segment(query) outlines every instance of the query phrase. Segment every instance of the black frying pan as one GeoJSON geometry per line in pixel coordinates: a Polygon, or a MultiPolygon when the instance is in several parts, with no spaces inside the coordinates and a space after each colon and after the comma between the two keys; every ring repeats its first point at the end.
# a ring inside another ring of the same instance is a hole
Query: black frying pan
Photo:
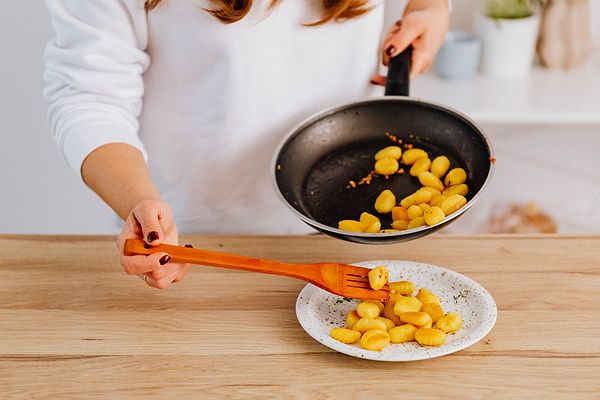
{"type": "Polygon", "coordinates": [[[337,238],[359,243],[380,244],[412,240],[434,232],[457,218],[471,207],[490,178],[493,168],[491,144],[481,128],[461,113],[432,102],[407,97],[409,93],[409,74],[412,49],[410,48],[390,61],[385,97],[352,103],[324,111],[309,118],[287,136],[280,145],[273,164],[276,187],[283,200],[300,219],[317,230],[337,238]],[[350,180],[358,181],[374,168],[374,152],[393,143],[385,136],[386,132],[427,151],[431,158],[444,154],[451,160],[451,168],[462,167],[467,171],[469,191],[466,205],[437,225],[384,234],[355,233],[337,229],[339,220],[359,218],[361,212],[366,211],[380,217],[383,228],[391,228],[391,215],[382,216],[374,211],[374,201],[383,189],[391,189],[399,201],[420,187],[418,180],[407,172],[403,175],[393,175],[387,180],[382,177],[374,178],[370,185],[360,185],[355,188],[347,187],[350,180]]]}

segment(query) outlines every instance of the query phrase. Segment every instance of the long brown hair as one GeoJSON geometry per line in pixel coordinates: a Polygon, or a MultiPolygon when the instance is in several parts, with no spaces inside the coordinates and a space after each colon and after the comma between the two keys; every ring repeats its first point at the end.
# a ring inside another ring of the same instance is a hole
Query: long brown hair
{"type": "MultiPolygon", "coordinates": [[[[322,0],[323,10],[322,18],[314,22],[306,23],[307,26],[315,26],[324,24],[331,21],[342,21],[351,19],[362,15],[366,13],[372,8],[368,6],[368,0],[322,0]]],[[[245,17],[252,7],[253,0],[212,0],[217,7],[205,10],[207,11],[222,22],[227,24],[236,22],[245,17]]],[[[160,4],[164,0],[146,0],[145,5],[146,11],[150,11],[160,4]]],[[[269,8],[273,8],[278,2],[278,0],[272,0],[269,8]]]]}

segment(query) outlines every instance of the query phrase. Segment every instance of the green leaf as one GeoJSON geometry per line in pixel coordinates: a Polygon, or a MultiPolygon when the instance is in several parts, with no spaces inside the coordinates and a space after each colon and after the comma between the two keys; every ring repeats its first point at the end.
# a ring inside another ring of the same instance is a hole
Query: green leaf
{"type": "Polygon", "coordinates": [[[516,19],[529,17],[533,15],[532,5],[530,0],[486,0],[485,15],[494,19],[516,19]]]}

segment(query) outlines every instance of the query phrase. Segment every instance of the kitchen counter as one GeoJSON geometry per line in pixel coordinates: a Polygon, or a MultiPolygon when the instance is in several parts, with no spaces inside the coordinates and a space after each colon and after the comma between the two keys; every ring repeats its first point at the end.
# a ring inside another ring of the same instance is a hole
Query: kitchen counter
{"type": "Polygon", "coordinates": [[[568,71],[547,69],[538,66],[534,67],[530,74],[521,77],[507,78],[494,77],[479,73],[471,79],[459,80],[444,80],[433,72],[417,77],[411,85],[411,95],[440,103],[460,110],[478,122],[487,125],[559,125],[571,127],[578,125],[590,125],[597,128],[600,122],[600,52],[596,51],[590,58],[586,64],[568,71]]]}
{"type": "Polygon", "coordinates": [[[600,236],[456,236],[440,234],[403,244],[384,246],[354,245],[318,235],[302,237],[231,237],[197,236],[181,239],[197,247],[293,262],[335,261],[348,263],[376,259],[409,259],[447,267],[473,278],[487,288],[498,303],[498,322],[487,338],[467,349],[438,359],[407,363],[382,363],[353,358],[332,351],[310,338],[299,326],[294,311],[296,296],[305,283],[289,278],[197,266],[193,266],[184,282],[162,291],[147,287],[140,279],[123,274],[112,237],[37,236],[0,236],[0,399],[71,398],[85,399],[156,398],[288,398],[309,399],[408,397],[429,398],[600,398],[600,236]]]}

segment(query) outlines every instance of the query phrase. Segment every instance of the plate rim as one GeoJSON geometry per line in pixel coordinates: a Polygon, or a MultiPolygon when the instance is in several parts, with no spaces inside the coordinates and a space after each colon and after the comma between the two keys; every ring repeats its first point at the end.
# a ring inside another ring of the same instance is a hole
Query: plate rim
{"type": "MultiPolygon", "coordinates": [[[[344,354],[355,358],[375,361],[392,362],[404,362],[419,361],[437,358],[461,351],[484,339],[491,331],[497,322],[498,312],[497,304],[489,291],[482,285],[473,279],[456,271],[443,267],[427,263],[409,260],[391,259],[386,260],[369,260],[353,263],[350,265],[372,268],[363,264],[370,263],[370,264],[403,263],[409,263],[423,267],[436,269],[457,276],[473,285],[477,286],[483,289],[482,293],[487,296],[492,307],[486,308],[490,313],[490,317],[489,322],[483,324],[483,333],[479,338],[475,338],[466,342],[458,348],[439,352],[440,354],[419,356],[408,359],[397,359],[381,358],[381,352],[360,349],[365,354],[360,356],[352,353],[350,349],[357,349],[355,347],[339,342],[339,348],[335,348],[328,345],[310,332],[305,325],[306,322],[300,316],[300,310],[309,307],[301,301],[302,295],[306,296],[306,292],[315,290],[318,291],[325,291],[310,283],[306,284],[298,294],[295,307],[296,314],[296,318],[304,331],[314,340],[324,346],[336,352],[344,354]]],[[[325,337],[331,339],[336,346],[338,342],[326,335],[325,337]]],[[[336,295],[329,293],[332,297],[336,295]]]]}

